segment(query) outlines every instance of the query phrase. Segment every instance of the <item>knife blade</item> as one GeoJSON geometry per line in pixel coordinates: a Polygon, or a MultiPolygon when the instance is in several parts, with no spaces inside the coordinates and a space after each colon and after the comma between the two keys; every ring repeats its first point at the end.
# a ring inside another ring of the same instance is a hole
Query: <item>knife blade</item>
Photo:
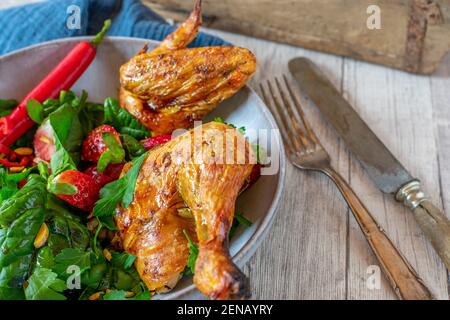
{"type": "Polygon", "coordinates": [[[385,193],[393,193],[396,199],[412,210],[417,222],[429,239],[446,266],[450,271],[450,223],[446,216],[428,200],[421,187],[419,180],[414,178],[392,154],[329,80],[311,60],[304,58],[295,58],[290,60],[288,66],[292,75],[297,82],[301,90],[318,108],[344,141],[349,149],[359,160],[367,173],[381,191],[385,193]]]}

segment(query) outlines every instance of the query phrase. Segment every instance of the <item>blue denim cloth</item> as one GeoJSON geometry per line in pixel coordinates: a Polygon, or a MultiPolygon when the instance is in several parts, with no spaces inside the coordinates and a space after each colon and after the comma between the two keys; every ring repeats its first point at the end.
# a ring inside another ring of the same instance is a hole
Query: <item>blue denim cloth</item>
{"type": "MultiPolygon", "coordinates": [[[[145,6],[138,0],[52,0],[41,3],[32,4],[0,10],[0,55],[34,44],[59,38],[90,35],[96,34],[102,27],[104,20],[111,18],[113,22],[108,35],[137,37],[157,40],[161,40],[174,30],[174,27],[168,24],[159,16],[145,6]],[[76,10],[80,12],[80,29],[67,28],[67,21],[74,12],[68,7],[77,6],[76,10]]],[[[228,45],[223,39],[200,33],[190,46],[198,47],[207,46],[228,45]]]]}

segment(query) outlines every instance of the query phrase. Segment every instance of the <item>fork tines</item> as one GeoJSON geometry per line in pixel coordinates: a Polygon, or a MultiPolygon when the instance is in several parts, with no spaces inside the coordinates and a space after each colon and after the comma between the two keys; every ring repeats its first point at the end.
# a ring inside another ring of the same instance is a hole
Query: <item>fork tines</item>
{"type": "Polygon", "coordinates": [[[266,90],[264,85],[261,82],[260,87],[263,98],[265,102],[271,110],[280,126],[283,138],[286,146],[291,152],[295,150],[297,152],[313,147],[318,144],[317,138],[306,121],[302,108],[289,83],[285,75],[283,75],[284,85],[284,89],[277,77],[273,81],[267,80],[267,86],[268,90],[266,90]],[[276,85],[272,85],[274,81],[276,85]]]}

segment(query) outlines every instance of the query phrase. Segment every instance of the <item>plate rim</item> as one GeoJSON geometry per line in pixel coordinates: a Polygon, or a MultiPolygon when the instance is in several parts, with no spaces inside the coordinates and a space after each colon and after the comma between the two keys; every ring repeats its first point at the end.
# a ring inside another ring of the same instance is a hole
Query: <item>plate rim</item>
{"type": "MultiPolygon", "coordinates": [[[[277,135],[276,140],[279,150],[279,176],[275,192],[274,198],[266,214],[258,227],[255,231],[242,247],[232,257],[233,262],[237,264],[239,267],[243,267],[254,254],[259,247],[271,228],[279,209],[280,201],[285,185],[286,161],[285,148],[279,133],[277,135]]],[[[0,63],[11,56],[24,54],[24,53],[37,48],[59,43],[78,42],[92,39],[94,36],[79,36],[56,39],[35,44],[22,48],[13,51],[0,56],[0,63]]],[[[252,88],[247,85],[245,86],[258,102],[258,107],[268,120],[272,128],[270,129],[277,129],[279,132],[279,128],[272,114],[264,102],[252,88]]],[[[192,284],[184,288],[158,297],[163,300],[174,299],[182,299],[196,292],[200,291],[192,284]]],[[[103,41],[107,42],[128,41],[141,42],[159,44],[161,41],[136,37],[120,36],[107,36],[103,41]]]]}

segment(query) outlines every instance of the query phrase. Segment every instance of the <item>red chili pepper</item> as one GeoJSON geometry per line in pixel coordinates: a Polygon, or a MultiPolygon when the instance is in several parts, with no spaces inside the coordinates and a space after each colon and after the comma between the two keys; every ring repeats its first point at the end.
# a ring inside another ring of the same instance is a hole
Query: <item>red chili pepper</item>
{"type": "Polygon", "coordinates": [[[20,167],[25,166],[32,161],[32,157],[28,156],[23,156],[18,163],[13,160],[9,160],[5,158],[0,159],[0,164],[1,164],[6,167],[10,168],[11,167],[20,167]]]}
{"type": "Polygon", "coordinates": [[[96,48],[102,40],[104,36],[111,24],[111,20],[106,20],[103,29],[90,42],[83,41],[76,45],[62,61],[43,79],[41,83],[30,92],[13,111],[9,116],[0,118],[0,152],[13,143],[35,124],[28,115],[26,107],[27,100],[35,99],[41,102],[51,98],[56,98],[62,90],[69,90],[74,83],[78,80],[94,59],[96,54],[96,48]]]}

